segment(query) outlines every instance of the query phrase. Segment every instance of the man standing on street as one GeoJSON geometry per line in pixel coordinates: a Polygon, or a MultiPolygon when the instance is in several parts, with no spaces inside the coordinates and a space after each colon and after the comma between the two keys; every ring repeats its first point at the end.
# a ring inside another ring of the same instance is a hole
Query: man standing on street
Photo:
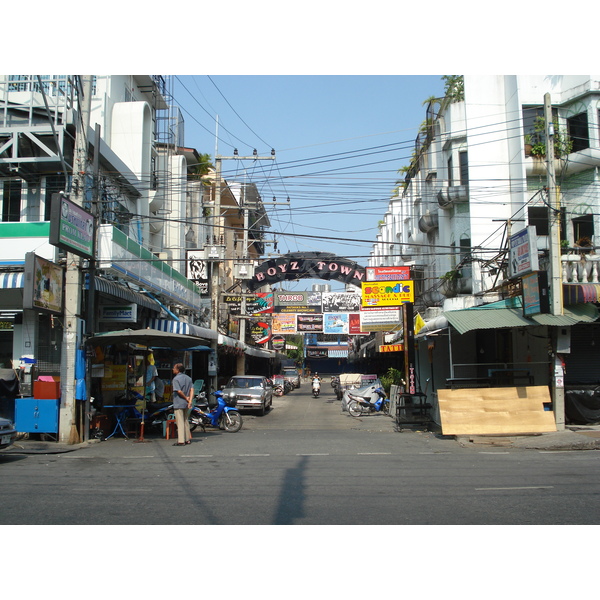
{"type": "Polygon", "coordinates": [[[178,436],[178,442],[173,445],[182,446],[191,443],[191,435],[188,418],[192,407],[193,395],[193,383],[191,378],[184,373],[184,367],[182,363],[176,363],[173,368],[173,372],[174,376],[172,381],[173,397],[173,405],[176,421],[178,436]]]}

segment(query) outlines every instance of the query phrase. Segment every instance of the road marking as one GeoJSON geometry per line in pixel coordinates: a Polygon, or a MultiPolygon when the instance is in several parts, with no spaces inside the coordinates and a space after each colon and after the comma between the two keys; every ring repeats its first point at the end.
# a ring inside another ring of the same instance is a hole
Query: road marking
{"type": "Polygon", "coordinates": [[[510,452],[506,451],[481,451],[478,453],[483,454],[510,454],[510,452]]]}
{"type": "Polygon", "coordinates": [[[327,453],[313,453],[309,454],[296,454],[296,456],[328,456],[331,454],[327,453]]]}
{"type": "Polygon", "coordinates": [[[241,454],[237,456],[244,457],[261,457],[270,456],[270,454],[241,454]]]}
{"type": "Polygon", "coordinates": [[[211,458],[215,455],[182,455],[182,458],[211,458]]]}
{"type": "Polygon", "coordinates": [[[391,452],[366,452],[364,453],[358,453],[358,455],[391,455],[391,452]]]}
{"type": "Polygon", "coordinates": [[[487,491],[508,490],[518,490],[541,489],[553,489],[555,486],[523,486],[521,487],[501,487],[479,488],[475,488],[476,491],[487,491]]]}

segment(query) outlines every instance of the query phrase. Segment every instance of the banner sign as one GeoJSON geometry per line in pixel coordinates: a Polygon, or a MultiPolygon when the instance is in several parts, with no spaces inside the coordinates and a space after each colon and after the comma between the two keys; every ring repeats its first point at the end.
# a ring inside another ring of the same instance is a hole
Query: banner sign
{"type": "Polygon", "coordinates": [[[292,314],[274,314],[272,320],[273,334],[280,335],[288,335],[296,333],[296,315],[292,314]]]}
{"type": "Polygon", "coordinates": [[[348,334],[349,315],[346,313],[327,313],[323,315],[323,332],[326,334],[348,334]]]}
{"type": "Polygon", "coordinates": [[[392,267],[366,267],[366,277],[367,281],[402,281],[411,279],[410,272],[410,267],[406,266],[396,266],[392,267]]]}
{"type": "Polygon", "coordinates": [[[256,343],[260,344],[264,344],[270,340],[271,336],[271,328],[269,324],[264,322],[252,322],[250,328],[250,333],[252,338],[256,343]]]}
{"type": "Polygon", "coordinates": [[[509,268],[509,278],[515,278],[539,270],[537,247],[537,238],[535,226],[530,226],[511,236],[510,237],[509,268]]]}
{"type": "Polygon", "coordinates": [[[386,283],[372,283],[370,282],[362,283],[362,307],[398,306],[407,302],[414,302],[414,281],[391,281],[386,283]]]}
{"type": "Polygon", "coordinates": [[[318,359],[324,359],[328,358],[328,350],[326,349],[310,348],[306,348],[306,354],[307,358],[318,359]]]}
{"type": "Polygon", "coordinates": [[[301,292],[274,292],[274,312],[287,313],[309,313],[314,314],[322,312],[321,299],[321,292],[314,292],[305,291],[301,292]]]}
{"type": "Polygon", "coordinates": [[[323,332],[323,314],[317,314],[313,315],[309,314],[297,314],[297,332],[323,332]]]}
{"type": "Polygon", "coordinates": [[[94,254],[94,216],[60,193],[54,193],[51,198],[51,209],[49,243],[62,249],[85,258],[92,258],[94,254]]]}
{"type": "Polygon", "coordinates": [[[548,276],[546,271],[540,271],[522,277],[522,292],[523,298],[522,303],[524,316],[529,316],[542,313],[550,313],[550,308],[548,282],[548,276]]]}
{"type": "Polygon", "coordinates": [[[330,253],[318,252],[299,252],[280,256],[266,261],[256,267],[254,277],[248,281],[248,290],[253,291],[263,286],[289,280],[297,280],[303,278],[314,278],[328,281],[333,279],[348,284],[359,286],[361,282],[365,281],[365,268],[352,261],[330,253]]]}
{"type": "Polygon", "coordinates": [[[283,350],[285,347],[286,342],[284,337],[280,336],[275,337],[274,335],[271,339],[271,345],[272,349],[277,350],[283,350]]]}
{"type": "Polygon", "coordinates": [[[340,292],[341,293],[329,292],[322,292],[322,302],[323,312],[356,312],[360,310],[361,302],[361,295],[356,293],[340,292]]]}
{"type": "Polygon", "coordinates": [[[360,327],[362,332],[390,331],[395,330],[399,330],[401,321],[400,312],[400,308],[389,308],[391,309],[377,310],[361,310],[360,315],[360,327]]]}
{"type": "Polygon", "coordinates": [[[380,353],[387,352],[400,352],[404,350],[404,345],[402,344],[392,344],[388,345],[380,345],[379,347],[379,351],[380,353]]]}
{"type": "Polygon", "coordinates": [[[187,278],[196,283],[200,290],[201,296],[207,296],[210,294],[209,289],[209,261],[204,260],[204,252],[201,250],[188,250],[186,253],[186,274],[187,278]]]}
{"type": "Polygon", "coordinates": [[[349,316],[349,332],[348,330],[349,335],[359,335],[363,333],[368,333],[361,330],[361,326],[360,313],[350,313],[349,316]]]}
{"type": "Polygon", "coordinates": [[[250,316],[271,313],[273,313],[273,293],[257,293],[254,298],[246,298],[246,315],[250,316]]]}
{"type": "Polygon", "coordinates": [[[32,252],[27,252],[25,256],[23,298],[23,308],[41,310],[59,314],[63,312],[63,290],[65,275],[63,267],[36,255],[32,252]]]}

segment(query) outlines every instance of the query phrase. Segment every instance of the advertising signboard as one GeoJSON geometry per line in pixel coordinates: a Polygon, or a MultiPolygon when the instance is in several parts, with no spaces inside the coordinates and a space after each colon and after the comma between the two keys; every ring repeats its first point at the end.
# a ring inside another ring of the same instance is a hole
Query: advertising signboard
{"type": "Polygon", "coordinates": [[[272,321],[273,334],[279,335],[292,334],[296,333],[296,314],[274,314],[271,323],[272,321]]]}
{"type": "Polygon", "coordinates": [[[360,328],[362,332],[391,331],[400,329],[401,320],[399,308],[388,308],[390,309],[369,310],[361,309],[360,316],[360,328]]]}
{"type": "Polygon", "coordinates": [[[63,302],[64,268],[31,252],[27,252],[25,256],[23,296],[23,308],[34,309],[56,313],[63,313],[63,302]]]}
{"type": "Polygon", "coordinates": [[[297,314],[297,332],[323,332],[323,314],[297,314]]]}
{"type": "Polygon", "coordinates": [[[524,316],[529,316],[542,313],[550,313],[550,308],[548,282],[547,271],[540,271],[522,277],[523,311],[524,316]]]}
{"type": "Polygon", "coordinates": [[[348,334],[349,315],[346,313],[327,313],[323,315],[323,332],[326,334],[348,334]]]}
{"type": "Polygon", "coordinates": [[[391,266],[387,267],[366,267],[366,277],[367,281],[402,281],[411,279],[410,272],[410,267],[406,266],[391,266]]]}
{"type": "Polygon", "coordinates": [[[374,307],[399,306],[404,303],[409,302],[414,302],[414,282],[410,280],[405,281],[392,281],[380,283],[366,282],[361,283],[362,289],[362,307],[374,307]]]}
{"type": "Polygon", "coordinates": [[[509,270],[509,277],[512,278],[520,277],[526,274],[539,270],[537,248],[537,236],[535,226],[530,226],[511,236],[510,237],[509,270]]]}
{"type": "Polygon", "coordinates": [[[187,278],[196,283],[200,289],[201,295],[205,296],[209,295],[209,269],[210,262],[204,259],[204,250],[188,250],[186,253],[186,274],[187,278]]]}
{"type": "Polygon", "coordinates": [[[52,194],[49,242],[57,247],[85,258],[92,258],[94,254],[94,216],[62,194],[52,194]]]}
{"type": "Polygon", "coordinates": [[[322,292],[322,302],[323,312],[356,312],[360,309],[361,303],[361,295],[356,293],[342,292],[322,292]]]}

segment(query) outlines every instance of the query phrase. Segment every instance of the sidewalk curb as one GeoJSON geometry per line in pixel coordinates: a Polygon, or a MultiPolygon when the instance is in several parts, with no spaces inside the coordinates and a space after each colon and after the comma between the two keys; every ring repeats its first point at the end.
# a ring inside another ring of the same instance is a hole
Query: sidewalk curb
{"type": "Polygon", "coordinates": [[[22,440],[18,440],[9,448],[3,452],[4,455],[23,454],[58,454],[71,452],[85,448],[101,441],[93,439],[77,444],[67,444],[58,442],[51,442],[22,440]]]}

